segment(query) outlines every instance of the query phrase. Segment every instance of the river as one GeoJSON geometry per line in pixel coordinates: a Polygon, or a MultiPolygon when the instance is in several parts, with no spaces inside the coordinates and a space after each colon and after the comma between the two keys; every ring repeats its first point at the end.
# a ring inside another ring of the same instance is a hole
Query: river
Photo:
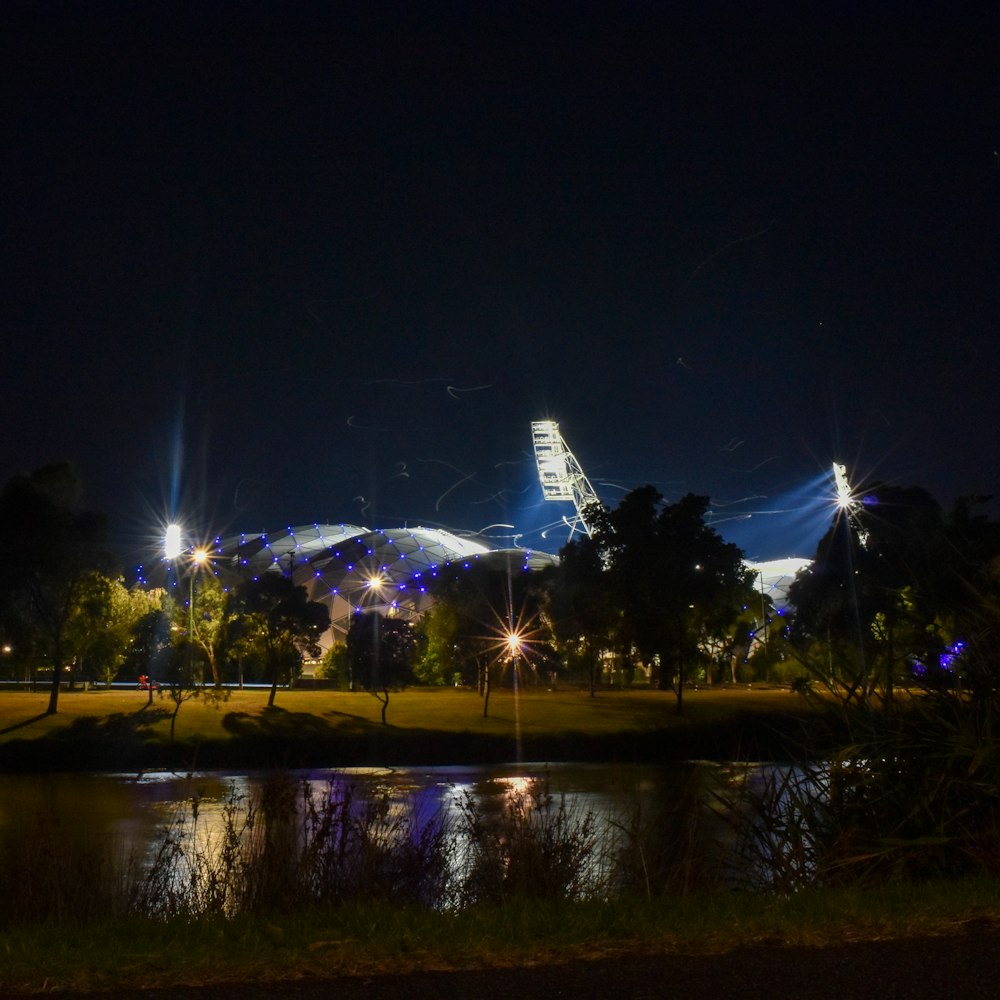
{"type": "MultiPolygon", "coordinates": [[[[415,843],[431,828],[447,830],[452,846],[448,863],[455,869],[466,865],[485,829],[493,850],[510,850],[511,842],[526,831],[541,841],[563,838],[569,852],[577,851],[583,879],[593,886],[603,884],[630,853],[635,865],[648,866],[653,853],[688,874],[731,866],[735,845],[732,825],[726,821],[727,806],[748,772],[745,766],[694,762],[668,765],[538,764],[372,768],[278,772],[203,771],[187,774],[159,771],[140,773],[62,773],[39,775],[0,775],[0,844],[37,845],[54,845],[71,860],[76,851],[84,865],[95,844],[107,845],[118,856],[147,866],[162,858],[165,839],[174,836],[173,865],[183,869],[217,856],[234,828],[248,834],[247,818],[274,828],[292,818],[299,851],[307,813],[315,829],[324,810],[346,809],[371,840],[407,839],[415,843]],[[267,791],[278,780],[294,791],[282,820],[266,807],[267,791]]],[[[573,890],[584,895],[586,885],[573,890]]]]}

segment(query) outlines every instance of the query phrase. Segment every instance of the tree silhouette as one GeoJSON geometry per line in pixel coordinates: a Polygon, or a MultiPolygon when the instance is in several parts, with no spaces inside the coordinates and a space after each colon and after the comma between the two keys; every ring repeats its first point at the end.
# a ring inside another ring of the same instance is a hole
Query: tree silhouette
{"type": "Polygon", "coordinates": [[[37,650],[52,664],[53,674],[47,714],[56,714],[63,669],[72,653],[71,635],[74,619],[82,613],[82,603],[94,593],[97,576],[111,568],[111,559],[106,546],[107,525],[103,515],[80,508],[81,483],[68,463],[42,467],[29,475],[18,475],[9,480],[0,496],[0,594],[34,639],[37,650]]]}
{"type": "MultiPolygon", "coordinates": [[[[600,543],[587,535],[581,535],[567,543],[560,552],[560,561],[558,566],[546,572],[548,611],[555,636],[564,649],[576,655],[586,665],[590,695],[594,697],[600,679],[603,654],[615,648],[622,618],[620,603],[616,599],[600,543]]],[[[597,523],[595,511],[588,511],[589,523],[597,523]]]]}
{"type": "Polygon", "coordinates": [[[972,514],[972,500],[960,500],[949,518],[926,489],[877,483],[868,489],[853,519],[865,535],[863,544],[853,524],[839,515],[819,543],[813,563],[789,587],[789,601],[794,609],[793,634],[800,647],[823,642],[838,666],[846,700],[866,701],[880,684],[887,708],[892,704],[894,686],[907,662],[938,661],[954,643],[973,641],[990,617],[991,597],[997,595],[996,559],[1000,554],[1000,526],[972,514]]]}
{"type": "Polygon", "coordinates": [[[754,598],[754,573],[746,567],[740,548],[723,540],[705,521],[709,498],[688,494],[673,504],[664,504],[662,495],[650,484],[626,495],[616,509],[596,518],[594,535],[611,582],[611,593],[621,609],[624,634],[648,664],[657,664],[657,681],[661,689],[674,688],[678,714],[683,714],[683,694],[689,671],[695,663],[706,659],[705,639],[728,632],[746,605],[754,598]]]}
{"type": "Polygon", "coordinates": [[[416,634],[409,622],[396,618],[383,616],[380,612],[357,613],[352,620],[347,636],[347,650],[353,678],[363,689],[374,695],[381,705],[381,722],[385,725],[390,690],[404,685],[412,678],[412,666],[417,644],[416,634]]]}
{"type": "Polygon", "coordinates": [[[329,612],[324,604],[309,600],[306,589],[277,572],[269,571],[238,586],[230,605],[237,645],[262,657],[271,686],[267,704],[273,706],[279,681],[289,682],[297,673],[304,653],[314,656],[320,655],[319,639],[330,626],[329,612]]]}

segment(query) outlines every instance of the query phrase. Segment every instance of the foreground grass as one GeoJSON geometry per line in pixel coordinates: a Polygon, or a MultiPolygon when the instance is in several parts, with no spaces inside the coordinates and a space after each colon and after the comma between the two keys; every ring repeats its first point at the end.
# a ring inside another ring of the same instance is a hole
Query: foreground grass
{"type": "Polygon", "coordinates": [[[106,924],[82,929],[41,927],[11,931],[0,937],[0,993],[66,989],[88,990],[354,976],[425,969],[485,968],[635,953],[717,954],[740,946],[838,945],[854,941],[960,933],[967,921],[1000,921],[1000,883],[992,879],[893,887],[874,890],[808,890],[782,900],[730,893],[652,901],[635,900],[601,903],[523,903],[451,914],[372,904],[254,920],[106,924]]]}
{"type": "MultiPolygon", "coordinates": [[[[692,690],[685,695],[685,714],[677,717],[673,693],[648,690],[603,692],[594,698],[578,690],[523,689],[517,696],[510,690],[493,691],[488,718],[483,718],[481,700],[475,691],[449,689],[410,689],[392,694],[386,727],[379,724],[379,702],[365,693],[281,690],[274,708],[266,708],[266,691],[231,691],[221,705],[198,699],[184,703],[176,718],[174,741],[170,741],[171,700],[161,692],[148,704],[145,692],[116,690],[61,693],[57,715],[46,716],[47,693],[0,692],[0,767],[17,767],[35,758],[52,767],[65,757],[87,767],[117,766],[119,762],[159,764],[170,754],[191,765],[235,764],[245,757],[247,765],[313,763],[323,755],[353,763],[402,763],[413,757],[455,763],[485,759],[518,759],[525,751],[552,760],[581,759],[590,745],[591,757],[659,755],[660,751],[690,756],[687,737],[734,725],[735,720],[793,715],[803,709],[797,696],[780,689],[723,688],[692,690]]],[[[732,756],[732,732],[720,754],[732,756]]],[[[696,746],[697,755],[710,755],[712,747],[696,746]]]]}

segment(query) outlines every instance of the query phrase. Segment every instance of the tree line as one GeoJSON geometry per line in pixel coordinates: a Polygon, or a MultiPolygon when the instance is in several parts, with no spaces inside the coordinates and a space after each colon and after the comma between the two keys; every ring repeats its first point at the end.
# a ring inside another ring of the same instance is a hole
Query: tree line
{"type": "Polygon", "coordinates": [[[143,680],[152,697],[154,685],[168,688],[178,710],[183,701],[223,682],[225,669],[233,679],[269,682],[268,705],[273,704],[277,687],[294,679],[305,656],[320,656],[320,639],[331,623],[325,605],[308,599],[305,589],[281,574],[268,573],[227,586],[208,568],[196,573],[191,566],[186,586],[164,589],[125,584],[109,551],[107,518],[80,507],[81,486],[71,467],[62,463],[10,478],[0,495],[0,622],[3,640],[2,670],[9,677],[35,683],[42,667],[49,690],[48,714],[57,713],[61,686],[82,681],[143,680]]]}
{"type": "Polygon", "coordinates": [[[797,576],[788,593],[794,613],[788,633],[805,677],[823,684],[848,702],[863,705],[877,703],[891,710],[898,685],[953,688],[973,697],[989,696],[997,683],[995,649],[1000,623],[1000,525],[985,512],[991,496],[962,497],[948,512],[923,488],[876,483],[837,516],[819,543],[812,565],[797,576]]]}
{"type": "MultiPolygon", "coordinates": [[[[822,679],[850,700],[891,702],[898,684],[959,682],[981,692],[991,684],[987,663],[1000,607],[1000,527],[981,512],[983,498],[965,498],[947,515],[926,491],[879,484],[834,518],[810,566],[789,589],[790,614],[778,615],[738,546],[723,540],[710,525],[709,498],[690,494],[671,504],[648,484],[627,494],[614,510],[598,504],[585,513],[591,533],[575,535],[561,550],[558,566],[527,573],[516,559],[439,577],[432,607],[417,621],[373,610],[353,615],[345,640],[328,648],[317,673],[331,682],[377,695],[384,722],[391,691],[407,684],[460,684],[478,689],[486,715],[494,686],[581,680],[594,695],[603,686],[642,682],[674,691],[678,713],[691,682],[822,679]]],[[[163,589],[124,584],[108,554],[106,519],[80,506],[81,487],[69,465],[58,465],[11,478],[0,495],[0,620],[3,675],[34,680],[41,665],[49,670],[49,712],[55,712],[64,682],[151,678],[170,689],[177,705],[202,690],[245,681],[268,682],[270,705],[279,685],[295,681],[306,657],[320,657],[319,639],[331,627],[327,608],[279,571],[225,582],[207,567],[188,576],[186,585],[163,589]]]]}

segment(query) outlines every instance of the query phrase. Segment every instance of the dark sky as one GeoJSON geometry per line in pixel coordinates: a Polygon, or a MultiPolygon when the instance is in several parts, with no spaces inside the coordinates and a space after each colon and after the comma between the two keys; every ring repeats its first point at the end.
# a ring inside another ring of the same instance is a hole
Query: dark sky
{"type": "Polygon", "coordinates": [[[481,529],[555,552],[566,529],[540,530],[568,511],[542,502],[531,451],[531,420],[554,418],[602,498],[614,506],[625,490],[651,481],[670,501],[691,490],[711,497],[718,530],[755,558],[811,553],[828,520],[829,462],[846,461],[856,482],[871,478],[927,488],[948,507],[957,495],[996,492],[1000,289],[1000,17],[995,6],[894,4],[438,3],[54,3],[8,1],[1,10],[3,103],[2,477],[67,458],[79,468],[90,505],[108,511],[118,534],[132,543],[154,538],[171,515],[205,536],[323,521],[481,529]]]}

